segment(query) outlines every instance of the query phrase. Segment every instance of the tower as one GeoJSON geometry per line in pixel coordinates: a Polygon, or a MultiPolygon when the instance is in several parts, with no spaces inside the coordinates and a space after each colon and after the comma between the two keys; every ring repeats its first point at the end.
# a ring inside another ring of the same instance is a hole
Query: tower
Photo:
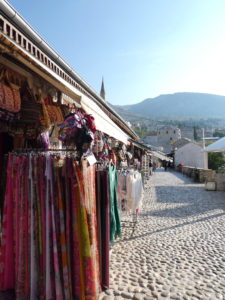
{"type": "Polygon", "coordinates": [[[104,84],[104,80],[102,77],[102,81],[100,95],[105,101],[105,91],[104,84]]]}

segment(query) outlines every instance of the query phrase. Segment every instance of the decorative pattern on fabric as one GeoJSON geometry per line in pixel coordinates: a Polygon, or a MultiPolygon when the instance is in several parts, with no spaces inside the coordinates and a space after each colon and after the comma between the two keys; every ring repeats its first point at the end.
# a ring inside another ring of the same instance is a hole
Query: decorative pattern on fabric
{"type": "Polygon", "coordinates": [[[99,259],[97,237],[95,183],[95,169],[86,165],[81,169],[73,157],[60,157],[56,155],[20,155],[10,154],[8,161],[7,178],[7,184],[3,216],[3,233],[0,248],[0,290],[15,289],[15,300],[31,299],[36,300],[70,300],[79,299],[97,300],[100,289],[99,270],[99,259]]]}

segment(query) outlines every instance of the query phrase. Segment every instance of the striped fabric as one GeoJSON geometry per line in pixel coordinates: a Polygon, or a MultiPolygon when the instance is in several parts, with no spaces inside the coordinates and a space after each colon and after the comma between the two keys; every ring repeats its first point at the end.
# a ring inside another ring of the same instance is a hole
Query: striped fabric
{"type": "Polygon", "coordinates": [[[52,155],[19,155],[11,154],[8,160],[7,181],[3,222],[3,232],[0,249],[0,290],[15,289],[15,300],[69,300],[80,299],[97,300],[100,289],[98,241],[97,233],[95,183],[95,170],[93,166],[89,167],[84,163],[81,169],[73,158],[69,157],[60,158],[52,155]]]}

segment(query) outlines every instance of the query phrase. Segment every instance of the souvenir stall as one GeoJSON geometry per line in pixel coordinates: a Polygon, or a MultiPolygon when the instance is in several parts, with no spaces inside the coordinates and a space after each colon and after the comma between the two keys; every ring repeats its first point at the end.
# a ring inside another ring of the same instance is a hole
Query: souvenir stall
{"type": "Polygon", "coordinates": [[[78,107],[61,104],[62,94],[46,83],[46,88],[36,93],[31,88],[26,78],[15,88],[12,78],[13,71],[5,65],[1,65],[2,76],[0,81],[1,137],[1,203],[0,290],[6,292],[12,290],[14,299],[28,298],[33,299],[97,299],[99,292],[109,287],[109,248],[122,233],[120,217],[121,211],[128,210],[137,211],[141,202],[143,191],[138,159],[139,151],[96,129],[94,117],[78,107]],[[43,92],[52,90],[52,94],[43,92]]]}
{"type": "MultiPolygon", "coordinates": [[[[141,165],[141,154],[128,140],[136,137],[121,118],[96,95],[76,74],[71,72],[67,65],[42,41],[42,50],[33,43],[38,36],[29,29],[29,36],[33,35],[31,40],[23,33],[27,30],[18,31],[20,17],[17,13],[17,27],[10,23],[10,14],[7,19],[0,15],[0,34],[2,39],[0,61],[0,296],[6,296],[10,292],[13,300],[26,299],[38,300],[67,299],[98,299],[99,292],[109,287],[109,248],[124,233],[121,224],[121,213],[122,209],[137,211],[141,202],[142,192],[139,169],[141,165]],[[123,205],[121,195],[126,191],[127,206],[123,205]],[[51,57],[57,57],[58,65],[53,61],[51,57]],[[125,172],[126,176],[126,186],[124,182],[125,172]]],[[[0,10],[4,8],[4,4],[0,3],[0,10]]]]}

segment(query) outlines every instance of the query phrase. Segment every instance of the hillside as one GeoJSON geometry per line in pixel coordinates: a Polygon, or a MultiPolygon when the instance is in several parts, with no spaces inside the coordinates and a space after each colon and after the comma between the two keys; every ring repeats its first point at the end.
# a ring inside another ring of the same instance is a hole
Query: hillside
{"type": "Polygon", "coordinates": [[[189,118],[197,119],[204,118],[202,119],[213,118],[225,119],[225,96],[213,95],[214,94],[192,93],[174,93],[176,94],[161,95],[155,98],[149,98],[139,103],[132,105],[118,106],[114,106],[114,108],[120,115],[126,119],[137,118],[141,116],[144,117],[156,120],[164,120],[168,119],[172,120],[191,119],[189,118]]]}

